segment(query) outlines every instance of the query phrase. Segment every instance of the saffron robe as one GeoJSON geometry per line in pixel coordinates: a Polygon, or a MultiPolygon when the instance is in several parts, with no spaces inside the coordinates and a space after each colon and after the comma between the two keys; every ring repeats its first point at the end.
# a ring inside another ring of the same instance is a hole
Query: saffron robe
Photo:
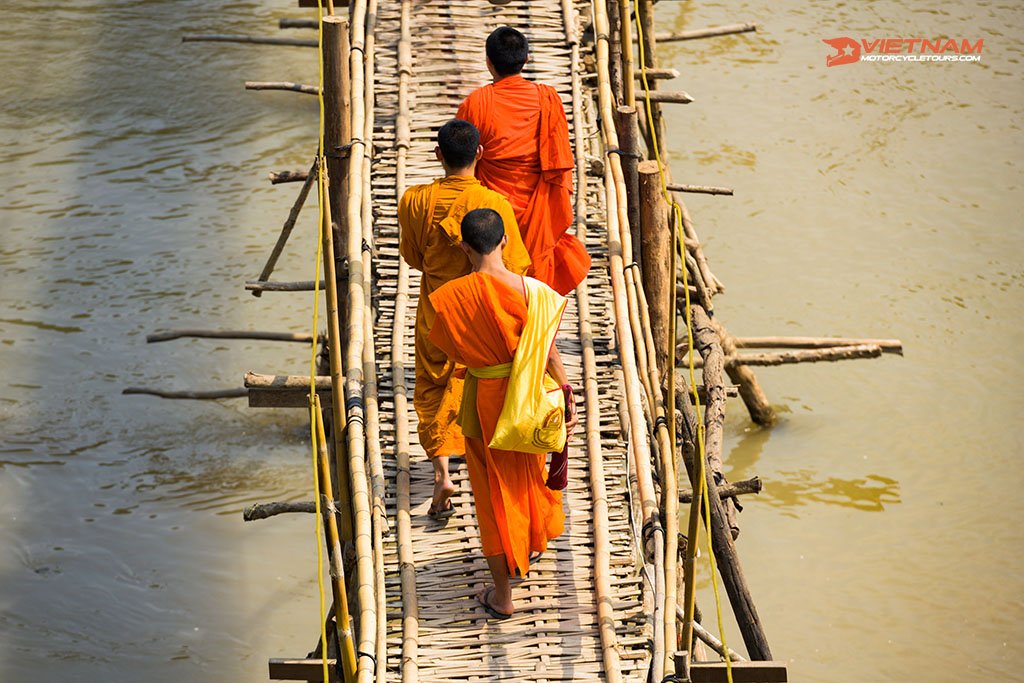
{"type": "Polygon", "coordinates": [[[398,217],[401,229],[400,253],[410,266],[422,271],[415,332],[415,386],[413,402],[418,418],[418,434],[420,442],[429,457],[460,455],[465,451],[462,433],[456,422],[462,394],[462,379],[453,376],[455,365],[444,352],[429,341],[428,336],[435,314],[428,296],[440,286],[471,271],[471,265],[461,247],[461,221],[465,214],[476,208],[493,208],[504,220],[508,242],[503,254],[506,265],[513,272],[524,273],[531,261],[523,244],[511,206],[503,196],[482,186],[476,178],[467,176],[450,176],[430,183],[409,188],[399,202],[398,217]]]}
{"type": "MultiPolygon", "coordinates": [[[[467,463],[476,509],[482,549],[484,556],[505,555],[510,573],[518,568],[524,576],[529,569],[529,553],[545,551],[548,541],[564,532],[564,518],[560,492],[546,488],[546,455],[492,449],[488,447],[504,403],[509,377],[477,378],[474,405],[463,405],[464,412],[471,412],[477,420],[466,420],[468,429],[472,421],[478,424],[482,438],[474,438],[471,428],[465,438],[467,463]]],[[[523,293],[484,273],[472,273],[442,286],[430,297],[437,316],[430,335],[431,341],[458,363],[471,368],[482,368],[512,362],[527,316],[527,304],[523,293]]]]}
{"type": "Polygon", "coordinates": [[[572,202],[572,173],[575,163],[570,145],[567,120],[561,100],[554,88],[526,80],[520,75],[513,75],[478,89],[469,95],[459,108],[457,118],[471,122],[479,129],[483,154],[476,167],[476,175],[484,185],[506,196],[513,207],[532,265],[529,274],[565,296],[586,277],[591,260],[584,246],[566,231],[575,218],[572,202]]]}

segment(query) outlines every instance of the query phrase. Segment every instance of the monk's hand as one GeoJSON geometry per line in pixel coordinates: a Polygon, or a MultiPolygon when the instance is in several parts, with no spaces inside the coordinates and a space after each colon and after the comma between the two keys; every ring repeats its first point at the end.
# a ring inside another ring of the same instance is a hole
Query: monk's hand
{"type": "Polygon", "coordinates": [[[561,387],[565,396],[566,410],[566,418],[565,422],[567,438],[572,436],[578,423],[578,415],[575,397],[571,386],[567,384],[561,387]]]}

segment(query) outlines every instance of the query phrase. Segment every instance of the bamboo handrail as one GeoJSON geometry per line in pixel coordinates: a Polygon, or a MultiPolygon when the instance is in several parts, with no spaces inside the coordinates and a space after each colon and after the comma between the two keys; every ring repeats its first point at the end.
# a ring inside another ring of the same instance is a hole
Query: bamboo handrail
{"type": "MultiPolygon", "coordinates": [[[[376,349],[373,334],[374,313],[371,288],[364,285],[364,338],[369,342],[364,344],[362,356],[365,377],[366,445],[367,463],[370,475],[372,540],[374,567],[374,585],[376,620],[375,649],[377,683],[384,683],[386,676],[387,647],[386,590],[383,537],[390,533],[385,504],[386,487],[381,448],[376,349]]],[[[371,193],[371,161],[373,132],[375,117],[375,40],[377,0],[368,0],[366,11],[364,81],[366,85],[364,95],[364,126],[362,136],[365,143],[363,161],[361,204],[361,227],[363,244],[373,244],[373,223],[371,193]]],[[[373,254],[372,249],[362,249],[363,273],[371,273],[373,254]]]]}
{"type": "MultiPolygon", "coordinates": [[[[403,358],[404,333],[409,302],[409,267],[404,259],[399,259],[392,342],[391,375],[393,389],[396,438],[397,540],[401,590],[402,632],[401,683],[418,683],[418,659],[419,617],[415,558],[412,546],[412,534],[410,488],[411,481],[410,458],[410,429],[408,399],[409,393],[405,380],[405,364],[403,358]]],[[[405,177],[408,153],[411,142],[409,122],[409,84],[412,68],[411,35],[411,18],[412,0],[402,0],[397,64],[398,76],[398,112],[395,122],[396,165],[395,178],[396,200],[404,194],[406,187],[405,177]]]]}
{"type": "MultiPolygon", "coordinates": [[[[583,391],[586,416],[586,440],[593,510],[594,546],[594,596],[597,609],[605,676],[608,683],[621,683],[622,677],[610,580],[610,538],[607,495],[600,435],[600,410],[596,360],[591,322],[588,285],[585,278],[576,289],[578,321],[582,355],[584,384],[583,391]]],[[[570,47],[570,70],[572,77],[573,132],[575,143],[576,189],[574,219],[577,238],[584,243],[586,230],[586,199],[588,182],[584,146],[583,112],[580,73],[580,49],[577,37],[576,14],[571,0],[562,0],[565,35],[570,47]]]]}
{"type": "Polygon", "coordinates": [[[366,114],[365,107],[356,105],[365,102],[365,63],[366,0],[356,0],[351,8],[349,63],[352,138],[349,149],[347,206],[348,306],[345,375],[346,428],[356,556],[356,573],[359,617],[357,633],[360,656],[357,669],[357,680],[361,683],[369,683],[376,678],[375,656],[365,656],[376,652],[377,626],[372,521],[366,466],[365,407],[363,366],[365,286],[362,253],[363,234],[362,225],[363,162],[366,149],[364,134],[366,114]]]}
{"type": "MultiPolygon", "coordinates": [[[[665,640],[665,571],[664,538],[651,471],[650,447],[647,441],[648,430],[643,418],[639,390],[641,381],[636,363],[637,348],[625,327],[630,324],[629,306],[625,291],[628,287],[623,262],[622,225],[629,226],[625,184],[619,155],[609,154],[605,166],[606,201],[609,238],[609,255],[617,334],[621,354],[631,431],[630,446],[643,508],[645,530],[650,527],[654,542],[655,588],[654,640],[652,655],[652,680],[660,681],[664,675],[668,653],[675,650],[675,646],[667,647],[665,640]]],[[[614,98],[608,77],[609,27],[605,0],[595,0],[594,5],[599,108],[601,112],[603,137],[606,150],[619,149],[618,137],[614,127],[614,98]]]]}

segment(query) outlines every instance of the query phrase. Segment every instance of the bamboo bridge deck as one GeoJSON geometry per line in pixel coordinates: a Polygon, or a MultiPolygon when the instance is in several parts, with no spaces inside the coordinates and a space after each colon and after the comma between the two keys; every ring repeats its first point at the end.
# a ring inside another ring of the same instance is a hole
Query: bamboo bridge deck
{"type": "MultiPolygon", "coordinates": [[[[513,585],[518,612],[506,622],[491,620],[472,596],[490,579],[481,555],[465,463],[460,463],[454,478],[460,489],[453,499],[457,513],[445,523],[434,522],[425,515],[432,489],[432,470],[411,429],[395,430],[390,425],[407,424],[416,415],[394,405],[392,391],[411,392],[413,333],[418,274],[411,272],[406,283],[400,272],[396,202],[404,189],[397,168],[403,163],[405,184],[429,183],[440,171],[433,153],[435,130],[452,116],[464,97],[489,78],[482,59],[482,37],[498,25],[528,26],[532,48],[528,76],[557,87],[564,100],[572,128],[584,136],[573,142],[598,157],[594,117],[574,105],[570,42],[578,38],[575,17],[564,18],[561,3],[518,3],[502,7],[483,2],[448,4],[415,2],[404,17],[398,2],[380,6],[376,35],[377,91],[375,142],[383,151],[373,163],[373,204],[378,211],[376,225],[378,318],[374,336],[381,365],[402,368],[397,382],[385,376],[380,384],[383,456],[388,486],[388,515],[396,518],[397,450],[408,449],[411,455],[411,561],[415,566],[416,628],[415,664],[423,681],[606,681],[594,590],[594,536],[595,490],[591,483],[590,463],[599,459],[611,504],[608,508],[617,647],[625,680],[645,680],[649,652],[635,542],[627,493],[627,452],[620,434],[616,372],[603,198],[597,184],[584,173],[578,200],[586,206],[585,241],[595,262],[585,285],[590,310],[589,325],[582,328],[576,296],[566,312],[558,345],[574,386],[583,386],[584,377],[598,393],[596,409],[601,437],[588,445],[581,434],[573,440],[569,487],[565,492],[566,532],[554,542],[526,579],[513,585]],[[409,140],[397,139],[395,125],[399,115],[398,64],[403,18],[408,22],[412,68],[408,84],[409,140]],[[594,350],[594,366],[584,371],[583,344],[594,350]],[[393,348],[392,329],[401,329],[399,344],[393,348]],[[400,160],[397,152],[407,141],[409,153],[400,160]],[[409,299],[396,311],[402,293],[409,299]]],[[[388,596],[388,671],[398,675],[402,666],[402,611],[398,533],[385,543],[388,596]]],[[[587,407],[581,407],[581,425],[588,423],[587,407]]]]}
{"type": "MultiPolygon", "coordinates": [[[[246,374],[245,388],[190,393],[127,388],[168,398],[248,398],[251,407],[309,407],[311,381],[324,408],[310,413],[317,425],[333,426],[330,444],[321,432],[316,448],[335,608],[326,624],[335,634],[303,659],[270,661],[274,679],[322,680],[325,660],[332,680],[429,682],[513,681],[719,681],[785,681],[787,668],[773,659],[736,553],[736,495],[760,491],[759,479],[728,484],[721,470],[726,397],[740,395],[754,421],[770,425],[775,415],[749,366],[865,358],[902,350],[898,340],[763,337],[736,339],[712,316],[712,297],[724,289],[710,269],[687,208],[674,192],[732,194],[729,188],[664,183],[668,168],[642,158],[641,134],[649,156],[665,155],[660,103],[689,104],[691,96],[638,83],[679,74],[656,66],[653,0],[352,0],[346,11],[319,21],[283,20],[280,28],[322,28],[322,40],[233,36],[183,36],[183,40],[321,47],[323,85],[246,82],[247,89],[276,89],[323,96],[326,137],[313,169],[271,174],[271,182],[304,181],[270,257],[250,292],[310,291],[315,282],[276,282],[269,279],[321,167],[330,172],[321,189],[332,208],[320,221],[328,315],[326,335],[249,331],[177,330],[149,336],[151,343],[188,336],[321,343],[319,377],[246,374]],[[433,471],[415,437],[413,340],[419,276],[398,257],[397,201],[408,186],[431,181],[443,172],[434,158],[435,130],[454,115],[464,96],[489,80],[483,53],[484,36],[502,24],[521,28],[531,41],[526,76],[556,87],[566,108],[575,157],[575,231],[593,257],[592,271],[570,299],[557,344],[573,385],[581,389],[580,428],[571,443],[569,483],[564,496],[567,528],[522,580],[513,580],[514,617],[491,620],[472,596],[490,579],[480,549],[466,467],[458,462],[454,516],[442,522],[427,517],[433,471]],[[705,526],[727,596],[750,663],[701,626],[692,601],[696,536],[705,526]],[[685,294],[694,344],[677,355],[671,344],[669,301],[685,294]],[[685,360],[702,369],[702,386],[694,387],[674,367],[685,360]],[[688,527],[680,529],[680,502],[689,502],[688,527]],[[676,243],[686,261],[670,272],[676,243]],[[780,348],[783,352],[741,353],[748,348],[780,348]]],[[[267,503],[245,510],[246,520],[320,509],[312,503],[267,503]]],[[[667,35],[656,40],[685,40],[752,31],[755,25],[743,24],[667,35]]]]}

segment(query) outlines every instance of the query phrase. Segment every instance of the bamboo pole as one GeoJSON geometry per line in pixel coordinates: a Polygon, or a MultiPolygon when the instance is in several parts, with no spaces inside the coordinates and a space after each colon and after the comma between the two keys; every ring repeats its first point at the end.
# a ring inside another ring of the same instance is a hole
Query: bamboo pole
{"type": "Polygon", "coordinates": [[[332,407],[331,433],[338,479],[338,496],[342,506],[342,540],[347,543],[354,540],[354,526],[348,454],[347,450],[342,349],[347,343],[342,335],[339,311],[346,310],[347,289],[340,286],[342,281],[337,271],[336,234],[339,239],[342,251],[346,248],[347,222],[343,216],[335,222],[333,210],[344,216],[347,205],[347,194],[344,190],[346,178],[346,163],[333,151],[339,146],[348,142],[351,136],[349,105],[349,79],[347,55],[349,49],[348,22],[341,17],[327,16],[322,18],[323,49],[322,53],[324,117],[324,155],[326,159],[326,182],[321,182],[320,193],[324,214],[321,232],[327,300],[329,370],[331,375],[332,407]]]}
{"type": "Polygon", "coordinates": [[[337,643],[345,682],[355,681],[356,665],[354,643],[352,635],[348,606],[342,550],[334,507],[328,448],[325,433],[323,416],[318,395],[313,395],[314,420],[317,434],[317,449],[321,495],[326,499],[327,509],[323,511],[323,520],[329,552],[329,563],[336,620],[337,643]]]}
{"type": "Polygon", "coordinates": [[[160,332],[147,335],[146,343],[156,343],[185,338],[245,339],[307,343],[312,343],[317,340],[313,335],[306,333],[297,333],[254,331],[205,330],[195,329],[179,329],[160,332]]]}
{"type": "MultiPolygon", "coordinates": [[[[410,488],[411,482],[410,458],[409,391],[405,380],[404,337],[409,300],[409,267],[403,258],[399,261],[392,340],[391,373],[395,417],[397,474],[396,478],[397,508],[398,554],[401,592],[402,634],[401,683],[418,683],[418,661],[419,617],[415,557],[412,545],[412,534],[410,488]]],[[[401,7],[397,68],[398,72],[398,112],[395,123],[396,165],[395,185],[396,199],[401,198],[406,188],[405,176],[408,153],[411,142],[410,128],[409,85],[412,73],[411,28],[412,0],[402,0],[401,7]]]]}
{"type": "MultiPolygon", "coordinates": [[[[384,683],[387,672],[387,603],[383,537],[390,533],[385,504],[386,485],[381,448],[380,417],[378,390],[378,371],[373,329],[374,317],[371,286],[364,288],[364,338],[368,341],[364,344],[363,357],[364,375],[367,379],[365,391],[367,460],[370,478],[373,543],[375,608],[376,612],[375,663],[377,683],[384,683]]],[[[366,143],[366,151],[363,155],[363,185],[361,195],[361,220],[363,243],[370,246],[374,243],[373,228],[371,162],[373,132],[375,121],[375,67],[377,0],[368,0],[366,11],[364,78],[364,124],[362,136],[366,143]]],[[[367,248],[362,251],[363,273],[372,273],[373,249],[367,248]]]]}
{"type": "Polygon", "coordinates": [[[247,81],[243,84],[246,90],[257,90],[255,91],[268,90],[293,91],[303,94],[319,95],[319,89],[317,86],[286,81],[247,81]]]}
{"type": "MultiPolygon", "coordinates": [[[[266,282],[273,272],[287,242],[293,230],[299,215],[305,203],[315,178],[316,160],[306,174],[303,184],[284,224],[278,239],[257,279],[260,282],[266,282]]],[[[252,294],[257,297],[261,296],[263,289],[252,289],[252,294]]]]}
{"type": "MultiPolygon", "coordinates": [[[[576,289],[578,318],[584,383],[583,391],[586,416],[586,442],[593,511],[594,551],[594,590],[605,677],[608,683],[622,683],[621,663],[618,651],[615,616],[612,601],[610,557],[611,537],[609,526],[609,512],[600,434],[600,395],[597,378],[597,367],[590,310],[589,287],[586,278],[576,289]]],[[[586,158],[584,147],[583,111],[580,72],[580,49],[577,34],[575,11],[571,0],[561,0],[566,40],[570,46],[570,71],[572,75],[573,127],[576,171],[575,222],[577,239],[585,243],[586,223],[586,202],[588,179],[585,170],[586,158]]]]}
{"type": "Polygon", "coordinates": [[[365,65],[366,0],[357,0],[351,4],[351,47],[348,52],[350,81],[349,96],[352,138],[349,150],[346,205],[347,214],[345,235],[347,239],[348,271],[348,297],[345,377],[346,427],[355,537],[357,590],[359,615],[357,633],[359,657],[356,679],[362,683],[370,683],[376,679],[376,661],[377,621],[372,520],[366,464],[365,405],[363,368],[365,284],[362,255],[362,202],[364,159],[366,144],[364,135],[365,119],[365,65]]]}
{"type": "MultiPolygon", "coordinates": [[[[617,323],[616,331],[623,367],[624,389],[628,396],[627,407],[630,419],[630,451],[641,499],[644,526],[652,534],[655,547],[655,591],[662,594],[656,597],[654,618],[655,634],[652,653],[652,672],[655,680],[660,681],[664,674],[666,648],[663,615],[665,603],[663,594],[665,583],[664,551],[665,537],[661,524],[651,471],[650,449],[639,392],[640,382],[633,339],[625,328],[630,317],[625,295],[626,280],[623,268],[623,246],[620,226],[628,224],[628,210],[625,199],[625,190],[620,158],[609,154],[605,173],[610,269],[613,292],[613,307],[617,323]]],[[[609,44],[609,28],[605,0],[595,0],[594,7],[599,106],[603,123],[602,130],[606,150],[619,148],[618,137],[613,125],[613,97],[608,76],[609,44]]]]}
{"type": "Polygon", "coordinates": [[[317,40],[271,37],[261,37],[249,36],[216,34],[208,35],[197,35],[191,34],[182,36],[182,42],[221,42],[274,45],[308,47],[318,47],[317,40]]]}
{"type": "Polygon", "coordinates": [[[730,25],[678,32],[668,32],[658,33],[656,39],[660,42],[674,42],[698,39],[757,31],[758,27],[756,23],[743,23],[730,25]]]}

